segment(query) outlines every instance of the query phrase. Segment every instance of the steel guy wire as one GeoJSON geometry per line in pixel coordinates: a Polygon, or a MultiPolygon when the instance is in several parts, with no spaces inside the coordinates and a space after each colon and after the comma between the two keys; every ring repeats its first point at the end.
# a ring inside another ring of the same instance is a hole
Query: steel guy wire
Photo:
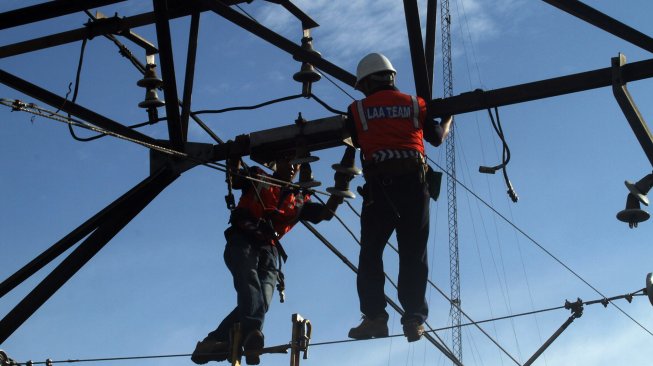
{"type": "MultiPolygon", "coordinates": [[[[518,365],[521,364],[511,355],[490,335],[482,328],[461,309],[459,305],[455,303],[434,283],[429,279],[427,279],[428,283],[434,288],[453,306],[454,306],[471,322],[491,341],[503,352],[510,358],[518,365]]],[[[333,212],[334,215],[338,220],[347,230],[354,238],[360,246],[360,241],[353,233],[337,214],[333,212]]],[[[392,244],[388,242],[387,244],[397,253],[399,253],[398,249],[392,244]]],[[[392,281],[387,274],[384,273],[385,277],[390,281],[395,288],[398,288],[392,281]]],[[[425,323],[432,331],[434,329],[427,323],[425,323]]],[[[351,209],[353,210],[352,206],[348,204],[351,209]]],[[[438,338],[442,343],[442,341],[438,336],[438,338]]],[[[320,202],[324,203],[321,199],[320,202]]],[[[434,333],[434,335],[438,335],[434,333]]]]}
{"type": "MultiPolygon", "coordinates": [[[[430,158],[427,159],[434,164],[446,174],[453,179],[462,187],[476,198],[516,230],[526,237],[526,238],[552,258],[585,284],[602,297],[606,298],[606,296],[573,270],[544,247],[537,241],[489,204],[465,185],[453,176],[445,169],[430,158]]],[[[653,336],[653,332],[636,320],[617,305],[610,301],[608,302],[611,304],[632,321],[639,326],[650,335],[653,336]]]]}
{"type": "MultiPolygon", "coordinates": [[[[14,110],[22,111],[63,123],[83,128],[131,142],[162,153],[191,160],[201,165],[224,172],[226,171],[225,165],[202,160],[179,151],[125,136],[120,134],[97,127],[85,122],[50,111],[42,108],[33,103],[26,103],[16,100],[12,100],[1,98],[0,104],[10,107],[14,110]]],[[[318,191],[314,189],[305,189],[294,183],[271,177],[258,175],[260,177],[265,179],[258,179],[247,175],[235,174],[249,180],[270,185],[279,187],[286,186],[297,189],[304,189],[308,192],[314,192],[330,196],[330,193],[326,192],[318,191]]]]}
{"type": "MultiPolygon", "coordinates": [[[[191,354],[184,353],[182,354],[152,355],[138,356],[109,357],[101,358],[78,359],[58,360],[49,361],[53,364],[56,363],[75,363],[90,362],[113,361],[118,361],[144,359],[168,358],[181,357],[190,357],[191,354]]],[[[312,347],[345,343],[379,340],[389,338],[403,337],[405,335],[401,333],[382,337],[367,339],[346,339],[309,343],[309,347],[312,347]]],[[[483,323],[515,317],[530,315],[537,313],[558,310],[565,307],[561,306],[559,307],[554,307],[537,311],[511,315],[497,318],[478,321],[476,323],[483,323]]],[[[448,330],[455,326],[447,326],[426,331],[430,333],[432,332],[448,330]]],[[[30,363],[34,365],[47,364],[48,361],[37,361],[30,363]]],[[[12,365],[21,366],[27,366],[28,362],[16,362],[12,365]]],[[[472,325],[475,323],[465,323],[460,325],[462,327],[472,325]]]]}

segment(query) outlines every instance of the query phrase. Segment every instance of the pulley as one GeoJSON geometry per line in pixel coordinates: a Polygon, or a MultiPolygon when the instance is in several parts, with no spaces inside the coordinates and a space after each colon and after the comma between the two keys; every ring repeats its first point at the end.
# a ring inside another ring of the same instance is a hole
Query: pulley
{"type": "Polygon", "coordinates": [[[159,88],[163,85],[163,81],[159,78],[156,72],[156,64],[148,63],[146,66],[146,70],[144,76],[144,78],[137,81],[137,85],[148,89],[159,88]]]}
{"type": "Polygon", "coordinates": [[[149,109],[152,108],[157,108],[165,105],[164,101],[159,99],[156,89],[152,88],[148,88],[146,91],[145,100],[139,103],[138,106],[141,108],[149,109]]]}
{"type": "Polygon", "coordinates": [[[616,216],[618,220],[628,223],[630,228],[637,227],[638,223],[646,221],[650,218],[650,214],[640,208],[640,202],[638,198],[633,193],[629,193],[627,198],[626,207],[625,209],[619,212],[616,216]]]}

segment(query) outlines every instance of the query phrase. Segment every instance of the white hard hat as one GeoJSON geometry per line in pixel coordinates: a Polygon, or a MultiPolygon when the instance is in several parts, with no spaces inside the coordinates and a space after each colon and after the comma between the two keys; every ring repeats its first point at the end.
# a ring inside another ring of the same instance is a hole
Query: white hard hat
{"type": "Polygon", "coordinates": [[[357,71],[356,76],[357,76],[356,85],[363,79],[368,76],[375,73],[384,71],[389,72],[396,74],[396,71],[392,65],[389,59],[383,55],[379,53],[371,53],[366,56],[362,58],[357,67],[357,71]]]}

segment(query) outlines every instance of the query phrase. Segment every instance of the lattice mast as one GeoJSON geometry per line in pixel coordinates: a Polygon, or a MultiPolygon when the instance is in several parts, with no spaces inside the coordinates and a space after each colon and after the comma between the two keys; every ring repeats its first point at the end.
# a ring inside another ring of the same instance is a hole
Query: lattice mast
{"type": "MultiPolygon", "coordinates": [[[[450,309],[450,316],[452,327],[452,351],[457,358],[462,362],[461,320],[461,314],[459,309],[456,305],[460,306],[460,288],[459,265],[458,235],[457,214],[455,151],[455,125],[452,123],[449,135],[446,141],[446,168],[450,174],[447,179],[448,217],[449,239],[450,273],[450,296],[453,302],[450,309]]],[[[440,5],[443,66],[444,98],[453,96],[453,82],[451,48],[451,19],[449,5],[449,0],[441,0],[440,5]]]]}

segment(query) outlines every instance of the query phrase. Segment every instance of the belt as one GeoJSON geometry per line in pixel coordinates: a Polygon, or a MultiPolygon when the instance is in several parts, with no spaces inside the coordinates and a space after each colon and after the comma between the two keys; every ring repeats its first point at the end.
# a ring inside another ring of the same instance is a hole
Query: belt
{"type": "Polygon", "coordinates": [[[363,163],[363,171],[366,178],[381,176],[396,176],[409,174],[423,171],[425,163],[423,158],[404,158],[400,159],[388,159],[380,162],[372,163],[363,163]]]}

